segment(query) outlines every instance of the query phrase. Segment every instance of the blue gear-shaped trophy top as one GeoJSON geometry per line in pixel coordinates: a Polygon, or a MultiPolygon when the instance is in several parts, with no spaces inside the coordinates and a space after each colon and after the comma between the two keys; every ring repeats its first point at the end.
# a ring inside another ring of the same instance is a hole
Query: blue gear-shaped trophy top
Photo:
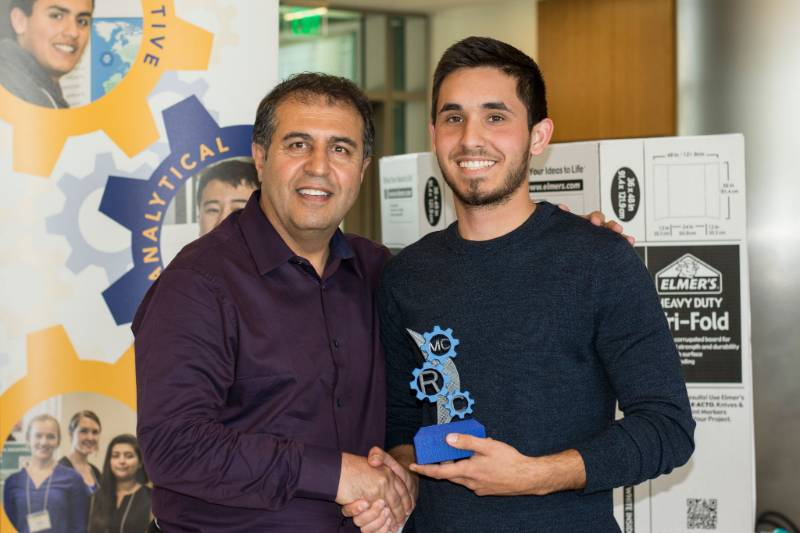
{"type": "Polygon", "coordinates": [[[458,391],[448,394],[446,406],[452,418],[457,416],[463,419],[468,414],[472,414],[473,410],[472,408],[475,402],[471,397],[468,391],[458,391]],[[455,400],[460,398],[466,402],[466,406],[460,409],[455,408],[455,400]]]}
{"type": "Polygon", "coordinates": [[[443,397],[447,394],[450,381],[449,375],[445,374],[441,365],[435,365],[427,361],[419,368],[413,370],[414,379],[410,383],[410,388],[416,392],[417,399],[421,401],[427,399],[430,403],[435,403],[439,397],[443,397]],[[441,378],[441,387],[434,394],[427,394],[423,387],[420,387],[419,381],[422,373],[427,371],[435,371],[441,378]]]}
{"type": "Polygon", "coordinates": [[[457,357],[455,347],[461,342],[453,336],[451,327],[445,330],[441,329],[439,325],[435,325],[432,332],[422,333],[425,341],[421,348],[425,355],[426,359],[443,362],[444,359],[457,357]],[[438,354],[433,350],[441,351],[444,346],[435,347],[431,345],[433,340],[441,336],[446,337],[447,341],[446,351],[438,354]]]}
{"type": "Polygon", "coordinates": [[[160,240],[164,214],[175,196],[183,187],[187,180],[207,166],[224,159],[251,156],[251,125],[220,127],[196,96],[192,96],[164,110],[163,115],[171,152],[146,180],[125,177],[109,176],[99,210],[131,231],[131,247],[133,267],[109,286],[103,293],[103,297],[117,324],[129,323],[146,291],[159,275],[164,266],[162,261],[160,240]]]}

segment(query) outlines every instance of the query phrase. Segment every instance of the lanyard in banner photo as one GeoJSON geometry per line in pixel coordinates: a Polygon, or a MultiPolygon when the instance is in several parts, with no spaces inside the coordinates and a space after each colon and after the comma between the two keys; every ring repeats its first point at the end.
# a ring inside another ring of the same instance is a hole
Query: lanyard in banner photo
{"type": "Polygon", "coordinates": [[[42,510],[38,512],[31,512],[31,502],[30,491],[31,479],[30,474],[27,475],[26,482],[27,516],[27,522],[30,533],[35,533],[53,528],[52,527],[49,514],[47,507],[51,483],[55,473],[54,469],[48,478],[45,492],[44,505],[42,510]]]}
{"type": "Polygon", "coordinates": [[[142,489],[138,489],[129,495],[130,496],[120,524],[119,533],[124,533],[124,526],[131,508],[133,500],[135,497],[137,492],[142,489]]]}

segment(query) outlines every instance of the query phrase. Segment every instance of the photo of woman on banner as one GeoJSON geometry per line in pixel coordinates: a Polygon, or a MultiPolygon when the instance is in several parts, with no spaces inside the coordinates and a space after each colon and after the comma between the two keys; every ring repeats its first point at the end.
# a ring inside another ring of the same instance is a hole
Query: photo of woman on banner
{"type": "Polygon", "coordinates": [[[80,60],[89,41],[94,4],[94,0],[10,0],[8,14],[13,35],[0,41],[0,84],[17,97],[36,105],[51,108],[69,108],[59,84],[60,78],[73,70],[80,60]]]}
{"type": "Polygon", "coordinates": [[[144,468],[140,449],[136,437],[129,434],[123,434],[115,437],[109,444],[104,461],[100,489],[94,494],[88,530],[89,533],[106,533],[110,532],[131,533],[142,533],[146,531],[152,519],[151,510],[151,489],[148,484],[149,480],[144,468]]]}
{"type": "Polygon", "coordinates": [[[208,166],[195,176],[197,183],[197,199],[199,236],[203,236],[225,219],[232,212],[244,207],[252,192],[260,188],[260,184],[255,166],[251,158],[229,158],[208,166]]]}
{"type": "Polygon", "coordinates": [[[4,486],[4,509],[13,526],[21,533],[35,533],[41,531],[49,531],[57,533],[81,533],[86,531],[89,493],[80,475],[74,470],[57,464],[54,455],[62,437],[57,419],[48,414],[41,414],[31,419],[26,432],[26,439],[31,449],[31,457],[27,465],[7,479],[4,486]]]}
{"type": "Polygon", "coordinates": [[[83,410],[74,414],[67,425],[72,445],[70,453],[59,460],[59,464],[75,470],[80,474],[90,493],[94,493],[99,487],[99,481],[101,477],[101,472],[94,464],[89,463],[88,456],[98,451],[99,439],[102,428],[98,415],[91,410],[83,410]]]}

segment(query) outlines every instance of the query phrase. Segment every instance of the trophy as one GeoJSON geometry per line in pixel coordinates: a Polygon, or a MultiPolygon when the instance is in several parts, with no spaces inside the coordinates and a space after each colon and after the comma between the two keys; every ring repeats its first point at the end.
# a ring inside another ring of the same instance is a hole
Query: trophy
{"type": "Polygon", "coordinates": [[[445,438],[448,433],[469,434],[483,439],[486,435],[484,426],[474,419],[465,417],[473,413],[474,401],[467,390],[461,390],[460,380],[456,366],[453,360],[457,355],[456,348],[460,341],[454,337],[451,328],[443,329],[436,324],[432,331],[421,334],[407,328],[407,330],[419,348],[425,360],[421,367],[414,369],[410,387],[416,394],[417,399],[437,404],[437,424],[420,428],[414,438],[416,460],[417,464],[427,464],[464,458],[472,456],[472,451],[456,449],[446,443],[445,438]]]}

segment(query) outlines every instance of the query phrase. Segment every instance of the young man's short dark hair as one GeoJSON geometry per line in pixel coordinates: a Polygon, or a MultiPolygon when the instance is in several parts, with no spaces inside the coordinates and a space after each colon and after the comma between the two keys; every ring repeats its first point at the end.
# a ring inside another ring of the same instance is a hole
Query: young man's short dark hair
{"type": "Polygon", "coordinates": [[[278,84],[259,104],[253,130],[253,142],[268,149],[273,134],[277,128],[276,117],[276,111],[280,104],[287,99],[293,98],[304,101],[319,97],[326,98],[328,104],[343,104],[352,106],[357,110],[364,123],[363,134],[363,155],[364,159],[371,157],[373,150],[375,133],[370,102],[360,89],[352,82],[346,78],[317,73],[302,73],[293,76],[278,84]]]}
{"type": "Polygon", "coordinates": [[[517,94],[527,109],[529,129],[542,120],[547,117],[547,108],[545,86],[539,67],[528,55],[508,44],[491,38],[473,36],[459,41],[446,50],[438,63],[433,78],[431,120],[435,124],[437,114],[439,89],[445,78],[454,71],[462,68],[495,67],[517,80],[517,94]]]}
{"type": "Polygon", "coordinates": [[[260,188],[260,184],[255,166],[251,158],[233,158],[220,161],[207,167],[195,176],[198,181],[196,197],[198,206],[200,205],[202,194],[207,185],[212,181],[219,181],[229,185],[235,188],[242,184],[250,186],[255,190],[260,188]]]}
{"type": "Polygon", "coordinates": [[[10,0],[9,8],[9,12],[16,8],[20,9],[28,16],[30,16],[32,12],[33,6],[37,0],[10,0]]]}

